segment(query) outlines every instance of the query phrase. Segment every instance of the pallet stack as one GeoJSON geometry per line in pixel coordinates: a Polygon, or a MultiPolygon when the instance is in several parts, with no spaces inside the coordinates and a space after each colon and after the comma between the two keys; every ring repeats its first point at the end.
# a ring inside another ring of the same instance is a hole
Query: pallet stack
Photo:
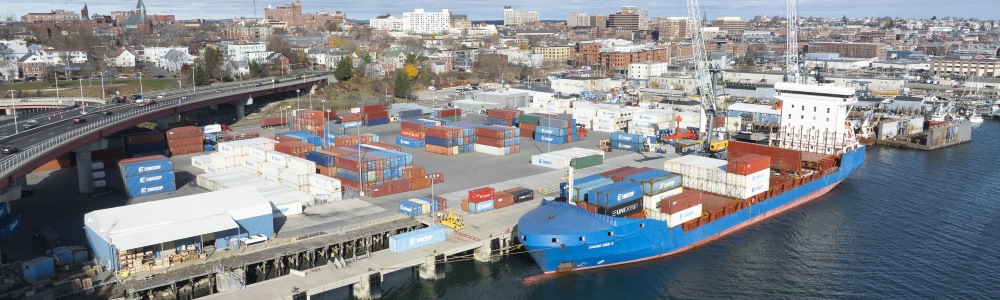
{"type": "Polygon", "coordinates": [[[179,155],[204,152],[204,148],[203,144],[204,140],[204,135],[201,128],[192,126],[188,126],[186,127],[180,127],[171,129],[166,131],[166,137],[167,145],[171,155],[179,155]]]}

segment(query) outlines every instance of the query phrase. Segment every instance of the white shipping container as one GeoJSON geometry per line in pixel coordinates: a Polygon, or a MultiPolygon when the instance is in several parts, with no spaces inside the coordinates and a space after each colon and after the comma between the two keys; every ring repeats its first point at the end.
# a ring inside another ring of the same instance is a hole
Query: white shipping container
{"type": "Polygon", "coordinates": [[[272,204],[273,217],[276,218],[285,217],[302,214],[303,210],[303,204],[296,202],[291,203],[277,204],[272,204]]]}
{"type": "Polygon", "coordinates": [[[566,157],[558,156],[550,154],[539,154],[531,156],[531,164],[533,165],[557,169],[568,168],[570,159],[566,157]]]}
{"type": "Polygon", "coordinates": [[[421,214],[424,215],[429,214],[431,211],[431,203],[417,198],[411,198],[410,201],[417,203],[421,205],[421,214]]]}
{"type": "Polygon", "coordinates": [[[250,157],[263,161],[266,160],[266,150],[259,148],[253,147],[251,147],[247,149],[247,156],[250,157]]]}
{"type": "Polygon", "coordinates": [[[303,173],[298,171],[289,169],[286,169],[281,171],[280,177],[282,182],[286,182],[291,184],[297,189],[301,186],[309,184],[308,175],[307,173],[303,173]]]}
{"type": "Polygon", "coordinates": [[[739,186],[746,186],[759,184],[761,182],[770,180],[770,169],[766,169],[747,175],[742,175],[731,173],[727,173],[727,178],[726,182],[732,185],[739,186]]]}
{"type": "Polygon", "coordinates": [[[315,187],[321,190],[330,191],[340,192],[342,188],[342,184],[339,179],[319,174],[309,174],[308,180],[310,186],[315,187]]]}
{"type": "Polygon", "coordinates": [[[205,171],[209,173],[223,172],[224,171],[232,170],[235,167],[229,166],[227,166],[213,162],[205,166],[205,171]]]}
{"type": "Polygon", "coordinates": [[[280,152],[274,151],[266,151],[266,161],[280,166],[284,168],[288,166],[288,161],[289,155],[280,152]]]}
{"type": "Polygon", "coordinates": [[[599,125],[595,124],[592,129],[593,131],[610,133],[618,131],[618,127],[614,125],[599,125]]]}
{"type": "Polygon", "coordinates": [[[475,144],[474,147],[474,151],[476,152],[499,156],[500,155],[506,155],[504,149],[504,148],[485,145],[479,144],[475,144]]]}
{"type": "Polygon", "coordinates": [[[574,114],[573,118],[576,119],[577,123],[584,123],[589,122],[595,118],[593,115],[578,115],[574,114]]]}
{"type": "Polygon", "coordinates": [[[259,165],[259,170],[261,174],[273,177],[280,177],[281,173],[285,168],[275,164],[266,162],[259,165]]]}
{"type": "Polygon", "coordinates": [[[328,191],[311,189],[310,192],[311,195],[314,199],[316,203],[326,203],[338,201],[342,200],[342,192],[330,192],[328,191]]]}
{"type": "Polygon", "coordinates": [[[305,159],[291,156],[286,157],[287,165],[289,169],[297,170],[308,174],[316,172],[316,163],[305,159]]]}
{"type": "Polygon", "coordinates": [[[575,103],[574,104],[574,115],[584,117],[591,117],[591,118],[597,115],[597,109],[592,107],[580,106],[579,102],[575,103]]]}
{"type": "Polygon", "coordinates": [[[618,121],[617,119],[602,117],[598,117],[593,119],[593,123],[595,126],[602,125],[615,125],[619,122],[618,121]]]}
{"type": "Polygon", "coordinates": [[[193,166],[201,169],[204,170],[205,165],[209,164],[211,161],[211,159],[210,155],[200,155],[196,156],[192,156],[191,158],[191,162],[193,166]]]}
{"type": "Polygon", "coordinates": [[[694,206],[687,209],[685,209],[673,214],[665,214],[667,219],[668,229],[682,224],[686,222],[697,218],[702,215],[702,204],[698,204],[694,206]]]}

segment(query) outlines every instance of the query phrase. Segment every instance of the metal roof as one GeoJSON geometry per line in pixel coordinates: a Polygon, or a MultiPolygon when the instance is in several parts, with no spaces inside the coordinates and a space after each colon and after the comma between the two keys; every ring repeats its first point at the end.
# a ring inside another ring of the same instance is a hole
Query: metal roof
{"type": "Polygon", "coordinates": [[[231,229],[238,227],[236,221],[253,217],[272,214],[271,204],[255,190],[249,187],[241,187],[232,189],[118,207],[90,212],[84,215],[85,225],[118,249],[130,249],[231,229]]]}

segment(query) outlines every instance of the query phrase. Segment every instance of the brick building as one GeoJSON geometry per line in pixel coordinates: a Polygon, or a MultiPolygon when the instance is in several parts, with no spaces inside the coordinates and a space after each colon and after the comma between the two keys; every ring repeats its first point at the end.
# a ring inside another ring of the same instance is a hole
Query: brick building
{"type": "Polygon", "coordinates": [[[930,69],[931,74],[938,75],[960,75],[990,78],[1000,76],[1000,60],[990,59],[970,59],[948,58],[936,58],[931,60],[930,69]]]}
{"type": "Polygon", "coordinates": [[[886,55],[888,50],[888,45],[880,43],[847,43],[825,42],[818,42],[814,43],[810,43],[805,46],[805,53],[838,53],[841,57],[860,58],[876,58],[882,60],[886,59],[886,55]]]}
{"type": "Polygon", "coordinates": [[[667,49],[657,48],[651,45],[637,45],[625,40],[598,40],[580,42],[575,49],[573,60],[575,65],[580,66],[589,66],[603,68],[609,72],[624,74],[626,73],[630,64],[642,62],[666,62],[669,58],[667,49]]]}

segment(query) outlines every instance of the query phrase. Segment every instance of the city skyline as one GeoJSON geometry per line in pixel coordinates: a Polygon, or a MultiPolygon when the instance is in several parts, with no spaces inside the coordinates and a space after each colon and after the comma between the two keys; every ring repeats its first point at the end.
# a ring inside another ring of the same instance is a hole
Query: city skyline
{"type": "MultiPolygon", "coordinates": [[[[562,1],[557,5],[520,0],[502,1],[412,1],[405,5],[384,1],[370,1],[362,3],[348,3],[341,1],[317,0],[302,0],[303,12],[317,12],[321,9],[345,12],[350,19],[365,20],[388,13],[399,16],[404,12],[419,8],[431,11],[448,9],[455,14],[467,14],[471,20],[501,20],[503,7],[510,4],[515,10],[538,11],[542,20],[565,20],[572,11],[584,11],[590,14],[606,14],[615,12],[621,6],[630,5],[648,8],[651,16],[686,16],[685,2],[681,0],[662,2],[644,0],[623,2],[615,4],[605,2],[576,0],[562,1]]],[[[851,18],[892,16],[909,18],[952,17],[989,19],[996,17],[982,8],[988,6],[989,2],[982,0],[975,0],[945,3],[940,1],[922,0],[909,1],[902,7],[898,1],[884,0],[874,0],[861,5],[845,0],[800,0],[799,5],[799,14],[804,17],[837,17],[845,15],[851,18]]],[[[231,1],[232,5],[220,7],[211,2],[187,0],[172,1],[156,0],[146,0],[148,14],[173,14],[179,19],[228,19],[236,17],[254,17],[254,5],[252,0],[231,1]],[[238,2],[246,2],[241,7],[238,2]]],[[[16,19],[27,13],[40,13],[61,9],[78,12],[86,2],[91,13],[106,14],[112,11],[130,10],[134,7],[136,0],[108,0],[34,1],[15,0],[7,2],[0,14],[4,19],[11,15],[16,19]]],[[[755,15],[784,16],[784,1],[740,0],[705,1],[705,11],[709,19],[721,16],[740,16],[747,20],[755,15]]],[[[268,5],[275,7],[291,1],[257,1],[256,14],[260,16],[268,5]]]]}

